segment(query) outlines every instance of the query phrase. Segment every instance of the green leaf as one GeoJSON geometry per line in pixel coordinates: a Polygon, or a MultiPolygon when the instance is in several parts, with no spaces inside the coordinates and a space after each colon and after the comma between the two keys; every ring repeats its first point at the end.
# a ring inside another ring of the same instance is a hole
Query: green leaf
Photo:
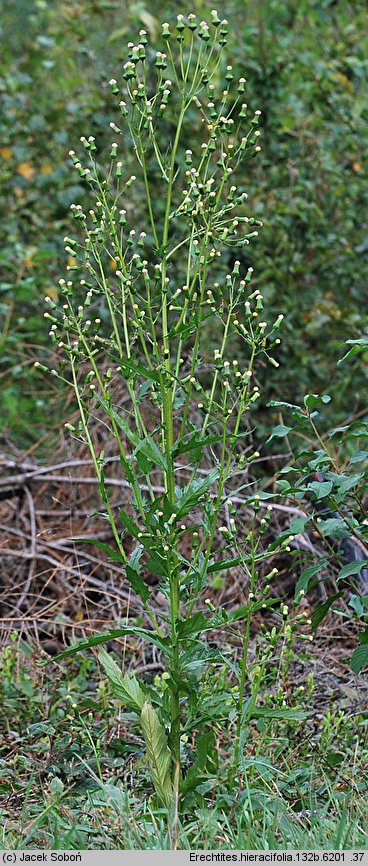
{"type": "Polygon", "coordinates": [[[368,561],[366,558],[361,560],[357,560],[346,565],[341,569],[338,576],[338,580],[360,573],[360,571],[368,566],[368,561]]]}
{"type": "MultiPolygon", "coordinates": [[[[160,374],[155,371],[144,366],[141,362],[123,359],[119,358],[119,364],[124,374],[130,373],[136,376],[140,375],[143,379],[152,381],[156,383],[160,383],[160,374]]],[[[129,375],[125,377],[129,379],[129,375]]]]}
{"type": "Polygon", "coordinates": [[[169,749],[165,730],[160,721],[158,714],[149,702],[146,701],[142,707],[141,720],[143,734],[146,746],[148,763],[150,768],[153,783],[156,791],[162,801],[163,805],[168,809],[172,809],[173,799],[173,791],[171,779],[171,768],[172,760],[171,753],[169,749]]]}
{"type": "Polygon", "coordinates": [[[217,443],[222,440],[222,436],[217,435],[207,436],[202,436],[199,430],[195,430],[192,434],[188,434],[177,441],[177,442],[172,449],[172,456],[175,458],[182,454],[190,452],[190,451],[199,449],[201,451],[205,446],[217,443]]]}
{"type": "MultiPolygon", "coordinates": [[[[124,636],[129,635],[138,638],[142,638],[156,645],[167,654],[170,654],[170,651],[167,639],[159,636],[156,632],[147,630],[141,627],[129,626],[118,628],[95,635],[76,644],[68,648],[53,658],[53,662],[69,656],[101,644],[106,643],[124,636]]],[[[42,666],[50,661],[40,663],[42,666]]]]}
{"type": "Polygon", "coordinates": [[[352,345],[352,348],[338,361],[338,365],[342,363],[354,355],[366,350],[368,347],[368,336],[364,336],[364,337],[353,340],[353,339],[346,341],[346,345],[352,345]]]}
{"type": "Polygon", "coordinates": [[[359,674],[363,668],[368,667],[368,644],[364,644],[356,648],[353,653],[351,658],[350,663],[352,669],[355,674],[359,674]]]}
{"type": "Polygon", "coordinates": [[[334,537],[338,539],[345,538],[350,534],[345,522],[342,518],[331,518],[324,520],[319,521],[319,527],[320,531],[324,533],[325,536],[330,536],[334,537]]]}
{"type": "Polygon", "coordinates": [[[365,612],[362,600],[357,594],[351,594],[349,601],[349,607],[351,607],[359,618],[363,616],[365,612]]]}
{"type": "Polygon", "coordinates": [[[125,569],[127,578],[136,594],[140,597],[144,604],[151,595],[151,591],[141,575],[140,558],[143,551],[143,545],[139,545],[132,553],[128,563],[126,564],[125,569]]]}
{"type": "Polygon", "coordinates": [[[364,461],[368,461],[368,451],[356,451],[351,458],[349,462],[350,465],[364,461]]]}
{"type": "Polygon", "coordinates": [[[307,490],[312,490],[315,494],[317,500],[323,499],[325,497],[329,495],[332,490],[333,486],[333,482],[319,482],[310,482],[307,486],[307,490]]]}
{"type": "Polygon", "coordinates": [[[149,554],[149,559],[147,562],[146,567],[153,573],[161,577],[168,578],[168,565],[167,558],[161,555],[156,548],[152,547],[151,541],[152,540],[148,539],[143,542],[146,550],[149,554]]]}
{"type": "Polygon", "coordinates": [[[328,404],[331,400],[331,397],[328,395],[322,395],[322,396],[314,394],[309,394],[304,397],[304,405],[309,409],[313,409],[324,404],[328,404]]]}
{"type": "Polygon", "coordinates": [[[270,442],[275,438],[282,438],[286,436],[291,432],[293,428],[291,427],[280,424],[273,428],[272,434],[269,437],[266,442],[268,443],[270,442]]]}
{"type": "Polygon", "coordinates": [[[98,653],[99,660],[105,671],[106,675],[113,687],[114,694],[128,707],[138,713],[140,713],[147,699],[147,694],[140,686],[135,676],[127,673],[123,675],[120,669],[116,663],[104,649],[100,649],[98,653]]]}
{"type": "Polygon", "coordinates": [[[139,526],[127,512],[122,509],[119,509],[119,516],[122,522],[132,537],[137,539],[140,534],[142,530],[139,526]]]}
{"type": "Polygon", "coordinates": [[[97,395],[97,402],[101,405],[104,410],[106,415],[113,418],[117,425],[124,433],[132,444],[137,445],[140,440],[139,435],[131,430],[127,418],[122,417],[118,412],[101,397],[101,395],[97,395]]]}
{"type": "Polygon", "coordinates": [[[109,545],[97,539],[85,537],[76,537],[71,539],[74,542],[91,544],[101,549],[108,554],[109,561],[121,563],[125,563],[125,559],[123,555],[118,551],[113,548],[109,545]]]}
{"type": "Polygon", "coordinates": [[[219,476],[219,472],[216,468],[205,478],[196,479],[189,484],[186,488],[178,489],[176,491],[176,510],[178,518],[182,517],[189,513],[200,501],[203,495],[205,495],[216,482],[219,476]]]}
{"type": "Polygon", "coordinates": [[[207,569],[207,574],[223,571],[238,566],[242,561],[242,556],[237,557],[232,559],[222,560],[215,563],[210,564],[207,569]]]}
{"type": "Polygon", "coordinates": [[[184,620],[180,620],[177,625],[178,636],[180,640],[184,640],[200,633],[208,628],[208,624],[209,618],[205,617],[202,611],[200,611],[184,620]]]}
{"type": "Polygon", "coordinates": [[[289,528],[289,532],[293,535],[297,535],[304,532],[306,526],[310,520],[310,516],[305,517],[295,518],[291,523],[289,528]]]}
{"type": "MultiPolygon", "coordinates": [[[[184,640],[206,631],[220,628],[225,625],[241,620],[248,614],[248,605],[243,605],[236,610],[231,612],[226,612],[223,608],[212,616],[205,616],[201,610],[185,620],[178,621],[178,633],[180,640],[184,640]]],[[[274,598],[269,602],[274,604],[274,598]]],[[[260,607],[264,604],[261,602],[260,607]]]]}
{"type": "Polygon", "coordinates": [[[197,744],[197,754],[193,765],[189,768],[185,777],[181,784],[180,791],[181,795],[184,796],[196,788],[211,775],[216,773],[218,765],[218,753],[215,734],[212,730],[206,731],[198,737],[197,744]]]}
{"type": "Polygon", "coordinates": [[[161,451],[151,436],[147,436],[145,439],[140,441],[133,452],[133,457],[141,453],[150,461],[161,468],[166,471],[167,467],[167,463],[166,456],[161,451]]]}
{"type": "Polygon", "coordinates": [[[312,622],[312,630],[315,631],[326,616],[334,601],[341,597],[343,594],[341,591],[331,596],[324,602],[316,607],[312,614],[311,618],[312,622]]]}
{"type": "Polygon", "coordinates": [[[345,755],[341,752],[334,751],[329,749],[326,754],[326,760],[329,766],[333,768],[339,766],[343,763],[345,759],[345,755]]]}
{"type": "Polygon", "coordinates": [[[328,478],[332,479],[334,484],[335,488],[340,496],[343,497],[345,493],[358,484],[359,484],[363,476],[360,472],[358,475],[358,473],[350,475],[337,475],[336,473],[328,472],[328,478]]]}
{"type": "MultiPolygon", "coordinates": [[[[368,625],[361,633],[360,631],[359,639],[361,644],[367,645],[368,643],[368,625]]],[[[365,595],[364,599],[367,598],[365,595]]]]}
{"type": "Polygon", "coordinates": [[[305,420],[305,415],[299,406],[295,404],[291,404],[283,401],[270,401],[267,405],[271,407],[280,408],[286,408],[291,410],[299,417],[305,420]]]}
{"type": "Polygon", "coordinates": [[[256,707],[250,711],[250,718],[263,718],[291,720],[296,720],[301,721],[308,718],[308,713],[304,711],[282,708],[272,708],[256,707]]]}
{"type": "Polygon", "coordinates": [[[309,586],[309,582],[311,578],[318,574],[329,561],[327,557],[322,558],[316,563],[310,566],[303,570],[297,582],[295,589],[295,597],[297,597],[301,590],[307,591],[309,586]]]}

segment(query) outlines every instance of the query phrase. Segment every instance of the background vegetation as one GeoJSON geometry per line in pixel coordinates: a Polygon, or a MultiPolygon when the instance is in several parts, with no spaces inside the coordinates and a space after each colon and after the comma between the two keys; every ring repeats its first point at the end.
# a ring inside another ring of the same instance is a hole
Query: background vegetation
{"type": "MultiPolygon", "coordinates": [[[[266,224],[245,263],[253,268],[271,312],[285,314],[284,349],[280,350],[280,367],[271,385],[279,395],[299,402],[306,390],[320,390],[334,382],[334,412],[341,417],[361,407],[361,394],[366,382],[366,359],[336,375],[336,364],[343,340],[360,336],[366,325],[364,302],[368,279],[366,154],[367,150],[367,62],[364,42],[366,3],[357,2],[252,0],[249,4],[232,2],[218,12],[232,19],[229,50],[234,61],[234,74],[245,76],[252,109],[262,109],[262,159],[247,164],[244,182],[250,192],[252,212],[266,224]]],[[[145,27],[152,37],[157,33],[160,15],[174,16],[175,3],[113,2],[33,2],[4,0],[2,22],[4,51],[0,69],[0,87],[2,92],[1,201],[1,402],[5,425],[14,435],[33,442],[50,430],[43,425],[48,402],[33,374],[32,363],[46,341],[39,312],[40,299],[57,291],[57,281],[64,267],[63,236],[71,233],[70,203],[85,196],[70,169],[67,153],[83,134],[94,134],[102,151],[109,121],[116,116],[108,80],[117,69],[132,28],[145,27]]],[[[192,9],[201,17],[205,5],[197,0],[192,9]]],[[[132,202],[139,221],[139,200],[132,202]]],[[[263,392],[264,404],[271,393],[263,392]]]]}

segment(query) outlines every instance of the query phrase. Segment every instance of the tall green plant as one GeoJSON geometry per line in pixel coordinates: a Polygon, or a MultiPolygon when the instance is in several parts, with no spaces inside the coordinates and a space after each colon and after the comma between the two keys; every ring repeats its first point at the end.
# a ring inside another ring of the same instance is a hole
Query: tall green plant
{"type": "MultiPolygon", "coordinates": [[[[260,394],[254,373],[259,356],[277,367],[273,354],[282,315],[271,325],[262,320],[263,300],[260,291],[251,289],[252,268],[241,274],[238,260],[227,275],[220,266],[223,248],[241,249],[257,236],[260,223],[249,215],[246,192],[236,187],[236,173],[242,163],[259,152],[259,109],[248,117],[244,79],[236,80],[224,57],[228,24],[212,12],[212,24],[179,15],[175,28],[162,24],[163,51],[152,52],[143,30],[136,45],[131,43],[120,81],[109,81],[120,108],[121,121],[110,123],[117,140],[111,145],[109,172],[100,167],[94,137],[82,138],[84,157],[71,153],[76,171],[89,186],[95,204],[87,214],[77,203],[71,207],[84,232],[84,241],[66,238],[66,250],[73,259],[67,280],[59,281],[64,300],[62,311],[48,298],[50,335],[66,357],[52,374],[72,384],[79,411],[79,424],[65,426],[90,449],[115,547],[96,541],[112,561],[121,563],[123,574],[142,603],[151,628],[130,624],[80,643],[76,649],[92,647],[123,635],[133,635],[158,646],[167,664],[161,689],[137,681],[104,652],[99,656],[118,697],[140,719],[152,780],[159,800],[168,810],[174,843],[180,803],[216,770],[215,725],[233,725],[235,742],[231,779],[237,779],[244,726],[253,713],[263,668],[258,661],[250,703],[244,701],[249,675],[249,637],[253,613],[281,601],[269,596],[271,570],[258,590],[259,562],[275,555],[276,545],[264,550],[260,542],[271,511],[261,522],[261,532],[257,540],[257,519],[248,531],[239,533],[230,495],[237,481],[236,474],[258,456],[246,439],[248,414],[260,394]],[[204,701],[200,686],[202,670],[209,664],[224,663],[225,655],[202,640],[205,633],[245,621],[244,650],[239,670],[231,663],[240,684],[228,703],[204,701]],[[128,493],[125,508],[114,508],[104,474],[109,457],[95,449],[93,429],[97,422],[106,427],[116,450],[128,493]],[[241,566],[249,581],[244,605],[230,612],[204,600],[213,579],[241,566]],[[201,359],[201,344],[210,324],[215,322],[219,340],[210,374],[201,359]],[[126,176],[119,155],[119,136],[127,137],[136,159],[136,175],[126,176]],[[130,187],[137,184],[147,222],[139,226],[130,201],[130,187]],[[152,603],[152,574],[168,604],[159,615],[152,603]],[[177,286],[172,277],[178,261],[185,264],[186,283],[177,286]],[[200,731],[195,752],[186,756],[184,745],[193,731],[200,731]],[[175,127],[166,121],[166,108],[171,103],[176,119],[175,127]],[[242,365],[234,355],[234,347],[242,343],[242,365]],[[160,177],[161,197],[152,195],[160,177]],[[122,387],[130,401],[121,403],[122,387]]],[[[274,646],[277,635],[274,629],[270,645],[274,646]]]]}

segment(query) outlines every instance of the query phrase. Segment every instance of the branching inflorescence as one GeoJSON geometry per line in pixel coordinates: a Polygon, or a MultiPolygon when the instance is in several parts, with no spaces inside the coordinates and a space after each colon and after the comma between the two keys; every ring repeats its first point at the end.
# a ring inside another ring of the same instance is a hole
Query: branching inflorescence
{"type": "MultiPolygon", "coordinates": [[[[160,799],[177,822],[178,802],[198,786],[208,768],[205,759],[195,775],[192,768],[183,779],[183,742],[191,729],[213,727],[209,710],[203,711],[198,683],[204,666],[225,657],[201,640],[201,633],[245,621],[244,651],[237,691],[227,712],[235,731],[234,775],[238,770],[251,619],[254,611],[277,604],[268,594],[268,581],[277,570],[270,567],[264,588],[257,594],[257,564],[275,553],[276,546],[264,552],[259,544],[271,512],[267,510],[257,537],[249,528],[243,541],[237,531],[235,508],[231,509],[231,482],[239,465],[239,445],[248,433],[246,417],[260,393],[253,374],[259,355],[277,367],[273,354],[282,316],[270,325],[262,319],[263,299],[258,289],[251,290],[252,270],[236,260],[228,274],[221,257],[226,248],[242,249],[257,237],[260,222],[247,214],[247,193],[236,186],[237,167],[260,152],[259,109],[250,116],[244,100],[245,79],[235,80],[232,68],[223,60],[228,26],[213,10],[211,24],[179,14],[175,28],[162,24],[163,51],[152,52],[145,31],[140,31],[138,44],[130,43],[120,79],[109,81],[120,110],[121,120],[110,124],[116,140],[111,146],[108,172],[99,165],[94,137],[82,137],[83,156],[70,152],[75,169],[89,188],[95,204],[87,213],[78,203],[71,207],[85,239],[64,238],[71,261],[67,280],[60,280],[63,308],[47,298],[50,335],[64,357],[54,375],[62,378],[73,387],[80,417],[79,425],[65,424],[72,434],[89,445],[116,547],[104,546],[109,556],[122,565],[122,571],[143,603],[151,628],[123,627],[114,635],[133,634],[155,643],[165,655],[167,671],[162,695],[121,671],[108,655],[102,652],[101,661],[125,705],[140,716],[153,783],[160,799]],[[130,502],[116,514],[104,481],[105,453],[96,453],[90,428],[98,411],[119,454],[122,474],[130,489],[130,502]],[[215,573],[241,566],[249,579],[246,603],[237,611],[216,610],[210,601],[203,607],[206,589],[215,573]],[[147,575],[154,575],[168,604],[160,618],[150,607],[152,584],[147,575]],[[202,342],[211,325],[216,345],[210,376],[202,358],[202,342]],[[129,394],[129,404],[119,402],[122,384],[129,394]],[[230,508],[230,519],[224,526],[223,507],[230,508]],[[127,551],[127,536],[135,545],[131,556],[127,551]],[[125,171],[134,156],[135,174],[125,171]],[[158,478],[164,492],[158,495],[155,491],[158,478]],[[137,195],[140,200],[139,213],[133,211],[137,195]],[[185,459],[186,484],[176,482],[182,478],[185,459]],[[126,157],[119,157],[120,142],[126,157]]],[[[240,461],[245,468],[258,454],[242,445],[240,461]]],[[[106,635],[93,637],[78,648],[104,642],[106,635]]]]}

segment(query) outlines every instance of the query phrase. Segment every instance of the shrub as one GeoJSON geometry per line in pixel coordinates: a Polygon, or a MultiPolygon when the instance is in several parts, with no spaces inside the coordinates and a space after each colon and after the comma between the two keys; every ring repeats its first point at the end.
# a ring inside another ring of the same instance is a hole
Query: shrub
{"type": "MultiPolygon", "coordinates": [[[[292,450],[292,463],[281,470],[278,480],[281,496],[285,496],[305,512],[305,517],[294,519],[289,531],[294,534],[313,530],[323,542],[326,554],[303,570],[295,588],[296,594],[307,591],[327,579],[329,586],[334,583],[334,592],[326,593],[323,602],[317,605],[312,616],[312,629],[316,630],[332,607],[345,618],[354,620],[358,623],[360,646],[353,651],[351,666],[356,674],[368,665],[368,561],[367,456],[368,424],[364,412],[348,418],[345,424],[329,429],[323,414],[331,399],[329,395],[307,394],[302,407],[275,400],[272,405],[284,411],[289,424],[277,427],[273,435],[287,437],[292,450]],[[348,589],[347,606],[340,607],[348,589]]],[[[349,349],[342,361],[365,352],[368,344],[367,336],[348,341],[349,349]]]]}

